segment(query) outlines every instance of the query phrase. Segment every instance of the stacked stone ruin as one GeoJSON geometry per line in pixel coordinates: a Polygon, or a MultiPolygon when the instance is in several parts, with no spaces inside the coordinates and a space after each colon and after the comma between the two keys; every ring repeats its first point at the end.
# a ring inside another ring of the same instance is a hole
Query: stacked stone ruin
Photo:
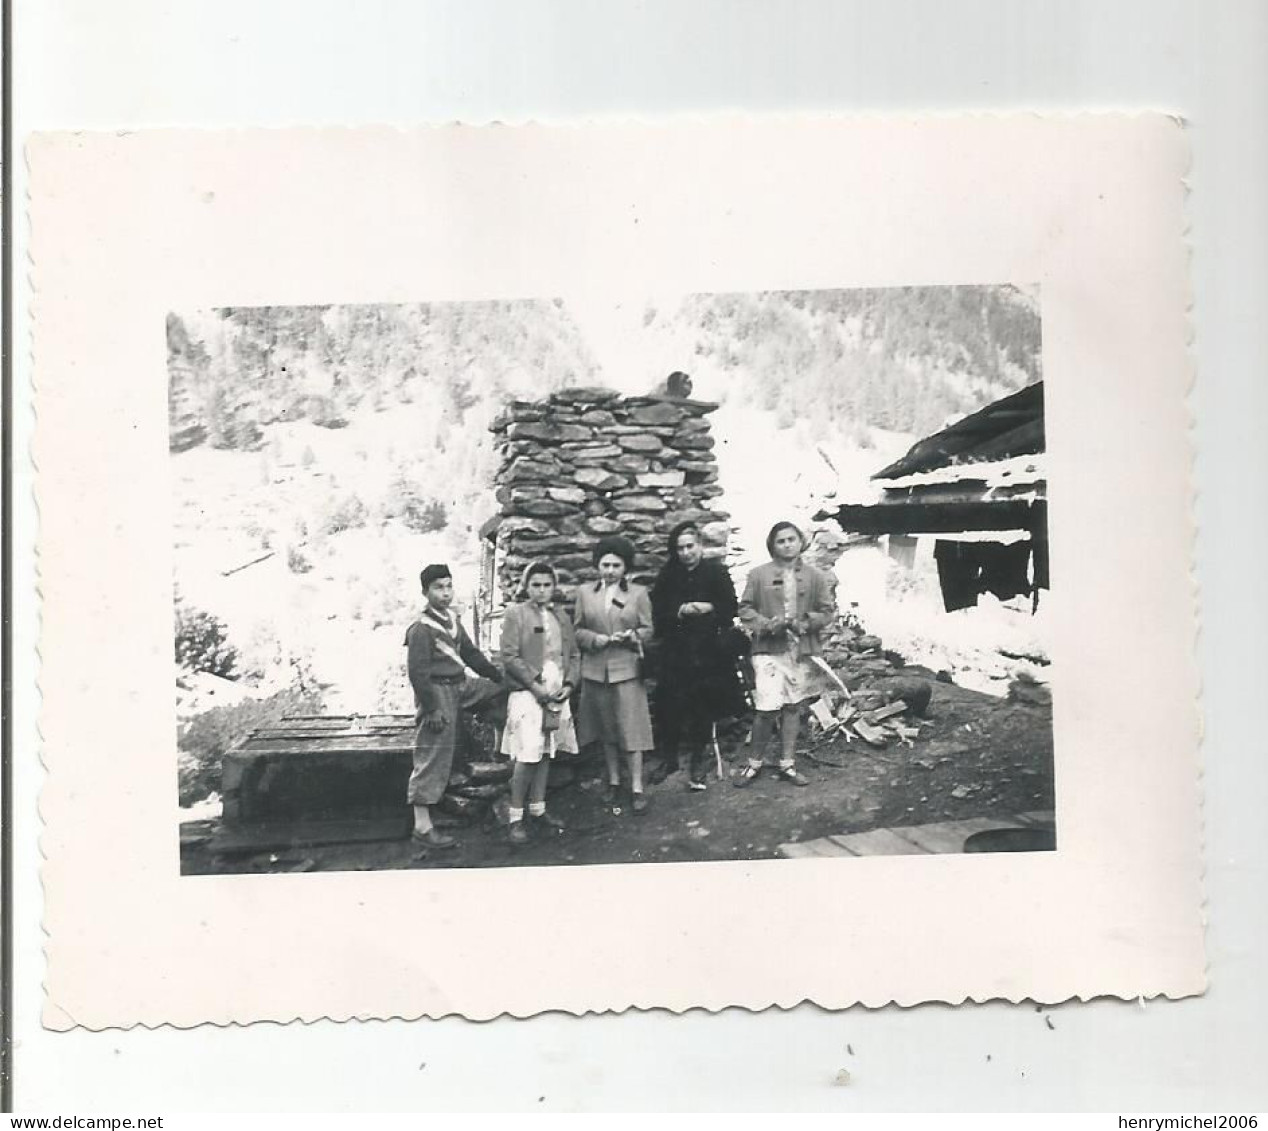
{"type": "Polygon", "coordinates": [[[539,401],[512,401],[491,425],[501,452],[497,497],[501,509],[497,533],[498,581],[503,602],[514,599],[526,563],[544,558],[556,566],[563,600],[570,602],[577,586],[598,576],[592,562],[595,544],[604,536],[621,534],[638,550],[631,579],[649,584],[664,561],[667,536],[676,523],[691,520],[700,525],[708,554],[724,555],[730,531],[727,512],[717,506],[722,493],[708,416],[718,405],[701,401],[652,396],[623,397],[611,390],[573,387],[539,401]]]}

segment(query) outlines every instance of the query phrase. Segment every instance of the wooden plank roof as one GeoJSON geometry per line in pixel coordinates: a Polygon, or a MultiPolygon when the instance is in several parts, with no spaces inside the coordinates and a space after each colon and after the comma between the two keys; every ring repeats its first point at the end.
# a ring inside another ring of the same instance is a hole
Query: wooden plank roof
{"type": "Polygon", "coordinates": [[[961,464],[997,460],[1043,452],[1045,448],[1043,385],[1040,381],[992,403],[934,434],[920,440],[901,458],[873,475],[872,479],[887,480],[961,464]]]}

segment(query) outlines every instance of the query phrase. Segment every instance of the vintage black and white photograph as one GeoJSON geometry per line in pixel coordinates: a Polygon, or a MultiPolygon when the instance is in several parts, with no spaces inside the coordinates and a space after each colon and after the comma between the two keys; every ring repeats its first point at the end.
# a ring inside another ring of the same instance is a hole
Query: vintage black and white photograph
{"type": "Polygon", "coordinates": [[[475,302],[226,308],[172,312],[167,318],[181,860],[184,874],[631,863],[1053,850],[1055,835],[1044,414],[1039,288],[1001,285],[700,294],[620,301],[593,296],[475,302]]]}
{"type": "Polygon", "coordinates": [[[1187,428],[1183,130],[1164,117],[704,122],[700,123],[51,137],[36,148],[38,427],[46,913],[49,1027],[693,1010],[1199,993],[1203,982],[1187,428]],[[565,956],[529,979],[506,958],[508,936],[565,956]],[[670,937],[681,962],[612,961],[663,950],[670,937]]]}

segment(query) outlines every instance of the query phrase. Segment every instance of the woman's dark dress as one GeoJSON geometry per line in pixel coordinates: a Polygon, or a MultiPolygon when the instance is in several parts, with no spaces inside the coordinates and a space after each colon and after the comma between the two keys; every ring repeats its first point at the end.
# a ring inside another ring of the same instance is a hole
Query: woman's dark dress
{"type": "Polygon", "coordinates": [[[727,640],[739,606],[731,578],[722,560],[705,558],[691,571],[677,561],[663,567],[651,592],[657,661],[655,707],[658,747],[672,770],[684,745],[690,757],[693,778],[703,775],[704,754],[715,721],[744,713],[743,696],[727,640]],[[678,611],[682,604],[697,601],[711,603],[713,613],[679,618],[678,611]]]}

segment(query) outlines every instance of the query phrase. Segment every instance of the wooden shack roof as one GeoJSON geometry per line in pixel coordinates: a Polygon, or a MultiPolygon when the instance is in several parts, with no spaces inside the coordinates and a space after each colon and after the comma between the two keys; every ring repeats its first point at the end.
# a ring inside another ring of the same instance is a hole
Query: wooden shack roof
{"type": "Polygon", "coordinates": [[[1018,530],[1038,532],[1046,529],[1046,471],[1042,381],[994,402],[914,444],[904,456],[871,476],[882,496],[874,502],[846,503],[818,513],[817,518],[835,518],[844,530],[861,534],[935,533],[1018,530]]]}
{"type": "Polygon", "coordinates": [[[964,464],[996,461],[1040,453],[1045,450],[1043,385],[1040,381],[992,403],[949,426],[917,442],[903,457],[877,472],[872,479],[890,480],[964,464]]]}

